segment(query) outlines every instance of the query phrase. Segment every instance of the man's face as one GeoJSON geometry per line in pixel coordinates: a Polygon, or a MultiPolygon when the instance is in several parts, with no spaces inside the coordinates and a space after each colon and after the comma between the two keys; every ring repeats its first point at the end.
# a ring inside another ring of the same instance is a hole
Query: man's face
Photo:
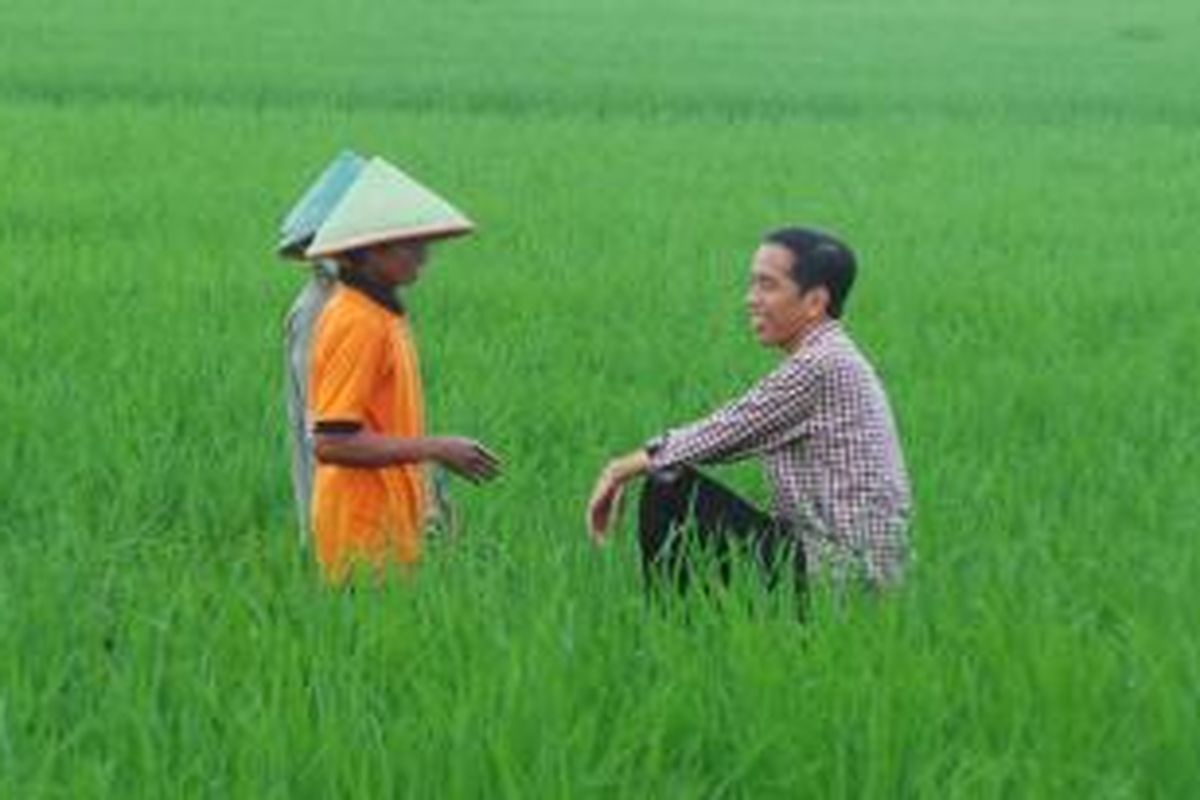
{"type": "Polygon", "coordinates": [[[418,278],[422,267],[428,259],[428,242],[421,240],[385,242],[371,247],[367,250],[366,268],[371,276],[384,285],[390,288],[414,283],[418,278]]]}
{"type": "Polygon", "coordinates": [[[751,325],[758,340],[764,345],[785,348],[791,348],[813,324],[823,316],[827,300],[826,289],[818,288],[803,292],[793,278],[791,272],[793,256],[790,250],[780,245],[765,243],[756,250],[751,264],[749,289],[746,298],[751,325]]]}

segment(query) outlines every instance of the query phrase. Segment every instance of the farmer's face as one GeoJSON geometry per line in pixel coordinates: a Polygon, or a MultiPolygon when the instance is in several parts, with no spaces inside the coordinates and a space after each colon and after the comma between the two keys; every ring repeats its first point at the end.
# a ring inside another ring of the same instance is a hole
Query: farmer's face
{"type": "Polygon", "coordinates": [[[752,330],[763,345],[792,350],[812,326],[823,319],[828,302],[828,291],[821,286],[803,293],[791,274],[793,256],[790,250],[780,245],[765,243],[758,248],[752,260],[750,272],[750,284],[746,299],[752,330]]]}
{"type": "Polygon", "coordinates": [[[365,267],[369,274],[385,286],[392,287],[412,284],[418,279],[421,269],[428,259],[428,243],[420,240],[386,242],[368,248],[365,267]]]}

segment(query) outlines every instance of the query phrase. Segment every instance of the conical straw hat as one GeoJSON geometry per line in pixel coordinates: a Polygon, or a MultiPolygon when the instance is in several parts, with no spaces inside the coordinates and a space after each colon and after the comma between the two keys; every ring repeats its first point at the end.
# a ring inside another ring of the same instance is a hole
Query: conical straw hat
{"type": "Polygon", "coordinates": [[[353,184],[320,227],[306,253],[307,258],[315,259],[382,242],[406,239],[439,238],[465,234],[473,230],[474,224],[446,201],[381,158],[373,158],[364,167],[353,184]]]}
{"type": "Polygon", "coordinates": [[[360,174],[367,162],[363,157],[350,150],[344,150],[329,164],[315,182],[311,184],[300,199],[286,215],[280,227],[280,237],[277,247],[278,254],[285,257],[303,259],[305,249],[311,242],[317,231],[360,174]]]}

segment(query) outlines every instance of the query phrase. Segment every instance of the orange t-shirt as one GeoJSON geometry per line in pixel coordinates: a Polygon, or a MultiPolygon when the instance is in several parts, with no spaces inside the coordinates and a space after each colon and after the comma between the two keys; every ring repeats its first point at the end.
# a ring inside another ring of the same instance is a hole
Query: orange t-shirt
{"type": "MultiPolygon", "coordinates": [[[[309,390],[311,423],[356,423],[368,432],[399,437],[424,436],[424,407],[416,350],[407,321],[358,290],[340,284],[320,315],[313,341],[309,390]]],[[[317,555],[327,578],[340,582],[357,561],[381,568],[391,556],[403,564],[414,564],[419,558],[426,499],[423,466],[414,463],[377,468],[349,467],[318,463],[313,496],[313,524],[317,555]]]]}

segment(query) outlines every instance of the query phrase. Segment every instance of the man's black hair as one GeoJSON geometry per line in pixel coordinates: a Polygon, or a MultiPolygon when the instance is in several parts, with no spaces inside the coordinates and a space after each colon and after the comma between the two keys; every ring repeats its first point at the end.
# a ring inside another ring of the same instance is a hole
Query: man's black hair
{"type": "Polygon", "coordinates": [[[839,318],[856,275],[856,259],[850,248],[832,235],[816,230],[797,227],[790,227],[772,231],[764,237],[763,242],[782,246],[789,250],[793,256],[791,270],[792,277],[803,292],[819,287],[825,287],[829,295],[828,315],[833,318],[839,318]]]}

